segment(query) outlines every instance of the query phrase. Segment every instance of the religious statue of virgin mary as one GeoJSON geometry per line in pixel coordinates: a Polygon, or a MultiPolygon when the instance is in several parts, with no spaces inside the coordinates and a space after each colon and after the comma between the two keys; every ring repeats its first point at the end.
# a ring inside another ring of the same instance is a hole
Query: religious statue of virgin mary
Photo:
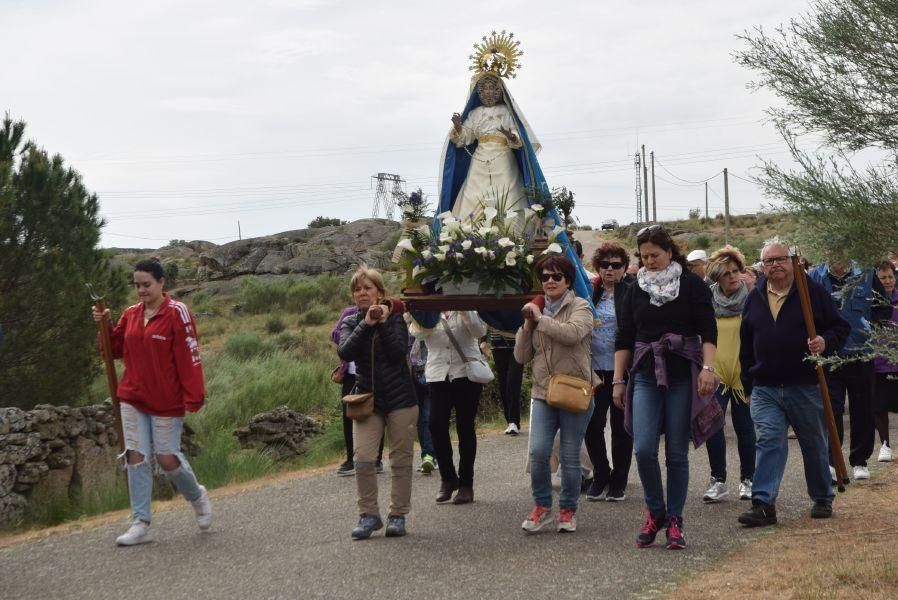
{"type": "Polygon", "coordinates": [[[540,144],[504,82],[508,78],[515,78],[521,54],[517,41],[503,31],[483,37],[471,56],[473,76],[463,112],[452,114],[452,124],[442,154],[438,213],[449,211],[459,220],[472,219],[487,206],[502,207],[506,214],[516,213],[523,224],[523,209],[529,206],[525,189],[532,188],[549,192],[536,157],[540,144]]]}

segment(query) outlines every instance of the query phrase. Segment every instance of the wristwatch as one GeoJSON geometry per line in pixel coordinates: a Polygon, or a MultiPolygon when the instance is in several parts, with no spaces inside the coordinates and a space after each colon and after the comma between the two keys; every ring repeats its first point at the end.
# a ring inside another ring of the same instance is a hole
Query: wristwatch
{"type": "Polygon", "coordinates": [[[702,369],[707,371],[711,373],[714,373],[715,371],[712,365],[704,365],[703,364],[702,369]]]}

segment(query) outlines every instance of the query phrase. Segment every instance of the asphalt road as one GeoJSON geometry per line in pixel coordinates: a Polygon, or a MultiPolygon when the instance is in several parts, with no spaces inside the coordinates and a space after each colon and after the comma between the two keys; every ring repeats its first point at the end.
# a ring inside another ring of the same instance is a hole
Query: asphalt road
{"type": "MultiPolygon", "coordinates": [[[[668,551],[661,545],[639,550],[633,542],[643,523],[641,493],[634,463],[625,503],[583,502],[578,513],[578,532],[564,535],[550,531],[526,536],[519,527],[531,507],[528,476],[523,473],[527,437],[490,436],[480,439],[475,479],[475,503],[466,506],[436,505],[433,500],[439,485],[438,476],[415,475],[408,537],[387,539],[379,532],[367,541],[352,541],[349,533],[356,520],[354,480],[328,474],[273,485],[238,495],[213,498],[216,515],[211,531],[199,533],[189,506],[154,516],[157,542],[132,548],[116,548],[113,539],[127,527],[124,521],[0,548],[0,597],[21,599],[66,598],[196,599],[213,598],[351,598],[379,599],[480,598],[653,598],[672,588],[677,579],[702,568],[772,529],[744,530],[735,519],[750,503],[738,500],[738,461],[732,431],[728,426],[729,501],[705,506],[701,500],[709,475],[705,448],[690,453],[691,481],[685,516],[686,551],[668,551]]],[[[806,514],[809,507],[797,443],[790,439],[790,455],[778,505],[781,523],[806,514]]],[[[387,512],[389,475],[381,475],[382,511],[387,512]]]]}

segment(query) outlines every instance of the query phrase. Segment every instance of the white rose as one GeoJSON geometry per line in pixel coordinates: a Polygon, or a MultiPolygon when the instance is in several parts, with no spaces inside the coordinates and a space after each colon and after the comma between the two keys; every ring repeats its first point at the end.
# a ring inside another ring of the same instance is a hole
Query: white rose
{"type": "Polygon", "coordinates": [[[423,250],[421,254],[422,258],[427,259],[429,259],[433,256],[430,250],[423,250]]]}
{"type": "Polygon", "coordinates": [[[473,242],[470,240],[465,240],[461,243],[462,249],[467,250],[471,248],[473,242]]]}
{"type": "Polygon", "coordinates": [[[526,262],[529,264],[533,264],[534,260],[534,259],[533,255],[528,255],[526,258],[526,262]]]}
{"type": "Polygon", "coordinates": [[[492,232],[491,227],[486,226],[478,229],[478,234],[484,237],[489,236],[492,232]]]}
{"type": "Polygon", "coordinates": [[[474,252],[481,255],[482,256],[486,254],[487,253],[487,249],[483,247],[478,247],[474,249],[474,252]]]}
{"type": "Polygon", "coordinates": [[[446,257],[445,253],[441,252],[442,253],[437,253],[433,255],[434,258],[439,261],[444,261],[446,257]]]}
{"type": "Polygon", "coordinates": [[[447,253],[449,251],[450,247],[449,245],[441,245],[437,248],[444,254],[447,253]]]}
{"type": "Polygon", "coordinates": [[[506,257],[505,261],[506,265],[511,266],[515,266],[516,264],[515,253],[511,252],[506,257]]]}
{"type": "Polygon", "coordinates": [[[464,233],[469,234],[473,233],[473,226],[468,223],[464,223],[461,228],[464,233]]]}

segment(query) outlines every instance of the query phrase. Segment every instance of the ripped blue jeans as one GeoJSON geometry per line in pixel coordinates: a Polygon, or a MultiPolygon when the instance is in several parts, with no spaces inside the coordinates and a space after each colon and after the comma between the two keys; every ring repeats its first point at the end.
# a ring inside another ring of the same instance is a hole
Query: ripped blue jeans
{"type": "Polygon", "coordinates": [[[160,469],[187,501],[195,501],[202,495],[195,475],[185,456],[180,449],[183,417],[162,417],[146,414],[129,404],[122,402],[120,408],[125,444],[125,460],[127,467],[129,490],[133,518],[151,523],[151,503],[153,476],[151,464],[149,458],[152,453],[174,455],[180,464],[174,471],[160,469]],[[144,457],[138,464],[131,464],[127,459],[130,452],[136,452],[144,457]]]}

